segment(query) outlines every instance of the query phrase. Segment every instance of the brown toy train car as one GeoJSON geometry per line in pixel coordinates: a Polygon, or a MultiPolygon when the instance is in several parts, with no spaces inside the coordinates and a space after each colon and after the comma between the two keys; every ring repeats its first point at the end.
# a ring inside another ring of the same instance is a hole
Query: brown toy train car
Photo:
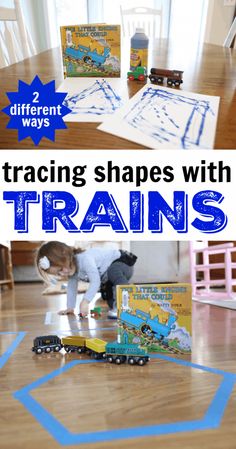
{"type": "Polygon", "coordinates": [[[167,85],[170,86],[174,86],[179,87],[183,82],[183,71],[162,69],[152,68],[150,73],[149,78],[152,83],[155,83],[162,84],[164,80],[164,78],[167,78],[167,85]]]}

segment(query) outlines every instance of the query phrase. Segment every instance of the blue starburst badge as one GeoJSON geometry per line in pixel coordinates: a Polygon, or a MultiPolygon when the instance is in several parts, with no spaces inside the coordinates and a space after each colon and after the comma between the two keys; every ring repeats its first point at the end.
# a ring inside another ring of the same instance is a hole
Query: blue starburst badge
{"type": "Polygon", "coordinates": [[[45,137],[55,142],[55,130],[67,128],[63,120],[64,116],[71,112],[70,109],[63,105],[63,101],[68,93],[59,93],[55,91],[55,81],[52,81],[47,84],[43,84],[38,76],[36,76],[30,85],[20,80],[18,84],[18,92],[8,92],[7,95],[11,103],[2,110],[11,118],[6,128],[13,129],[18,129],[18,140],[20,141],[27,137],[31,137],[35,145],[38,145],[42,138],[45,137]]]}

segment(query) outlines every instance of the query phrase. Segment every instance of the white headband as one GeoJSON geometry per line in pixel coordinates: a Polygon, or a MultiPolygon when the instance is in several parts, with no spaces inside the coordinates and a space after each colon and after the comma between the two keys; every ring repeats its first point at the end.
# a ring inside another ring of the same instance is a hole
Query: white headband
{"type": "Polygon", "coordinates": [[[45,256],[41,258],[40,257],[38,264],[41,269],[46,270],[49,268],[50,268],[50,263],[49,259],[45,256]]]}

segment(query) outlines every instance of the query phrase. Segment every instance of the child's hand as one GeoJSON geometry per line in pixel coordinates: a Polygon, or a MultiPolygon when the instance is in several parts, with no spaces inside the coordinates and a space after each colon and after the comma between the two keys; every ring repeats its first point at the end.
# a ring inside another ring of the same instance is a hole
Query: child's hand
{"type": "Polygon", "coordinates": [[[80,313],[85,316],[88,315],[89,311],[89,303],[85,300],[87,299],[83,299],[81,303],[80,304],[80,313]]]}
{"type": "Polygon", "coordinates": [[[60,315],[74,315],[74,309],[67,308],[69,309],[62,310],[57,313],[60,315]]]}

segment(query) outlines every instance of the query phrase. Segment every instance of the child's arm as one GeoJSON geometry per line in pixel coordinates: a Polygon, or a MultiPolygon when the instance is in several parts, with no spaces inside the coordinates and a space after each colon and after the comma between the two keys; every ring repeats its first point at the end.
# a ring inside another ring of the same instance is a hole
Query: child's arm
{"type": "Polygon", "coordinates": [[[88,277],[89,281],[89,285],[88,289],[85,293],[83,299],[83,301],[88,301],[86,302],[90,303],[98,291],[100,287],[101,282],[101,278],[97,267],[95,262],[93,258],[86,256],[86,258],[84,258],[84,268],[88,277]]]}
{"type": "Polygon", "coordinates": [[[60,316],[61,315],[74,314],[74,310],[76,303],[77,294],[78,286],[78,279],[77,274],[76,272],[73,276],[68,279],[67,290],[67,308],[58,312],[60,316]]]}
{"type": "Polygon", "coordinates": [[[85,299],[83,299],[80,304],[80,313],[85,316],[88,315],[89,311],[89,302],[85,299]]]}
{"type": "Polygon", "coordinates": [[[94,259],[86,254],[84,257],[83,264],[83,269],[84,269],[89,280],[89,286],[83,297],[83,299],[80,304],[80,313],[85,316],[88,315],[89,311],[89,304],[94,297],[98,291],[100,287],[101,281],[100,275],[94,259]]]}

